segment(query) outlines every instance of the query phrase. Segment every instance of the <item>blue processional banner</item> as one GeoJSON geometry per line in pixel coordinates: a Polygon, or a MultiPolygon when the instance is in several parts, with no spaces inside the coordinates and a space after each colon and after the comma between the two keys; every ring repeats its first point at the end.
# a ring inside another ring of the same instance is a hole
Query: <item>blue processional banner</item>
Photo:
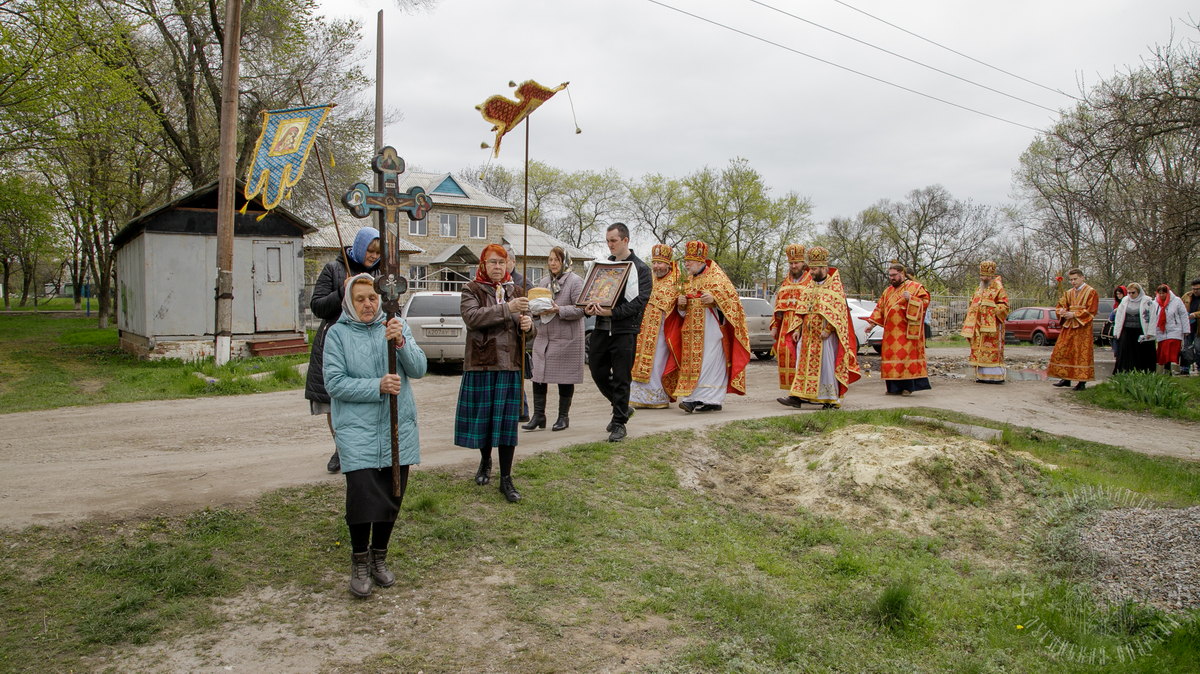
{"type": "Polygon", "coordinates": [[[275,208],[282,200],[290,195],[290,188],[299,182],[309,153],[318,130],[334,105],[326,105],[267,111],[263,112],[262,130],[256,144],[252,162],[245,183],[244,195],[247,202],[262,193],[262,202],[267,210],[275,208]]]}

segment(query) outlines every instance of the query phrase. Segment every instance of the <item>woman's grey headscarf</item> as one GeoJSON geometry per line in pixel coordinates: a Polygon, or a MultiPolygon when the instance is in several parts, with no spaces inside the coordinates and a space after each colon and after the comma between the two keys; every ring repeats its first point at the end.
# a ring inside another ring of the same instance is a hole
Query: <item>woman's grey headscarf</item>
{"type": "Polygon", "coordinates": [[[552,296],[556,296],[561,289],[561,283],[563,278],[571,269],[571,259],[565,248],[559,247],[555,247],[550,253],[560,252],[562,257],[562,266],[558,275],[551,274],[549,286],[552,296]]]}

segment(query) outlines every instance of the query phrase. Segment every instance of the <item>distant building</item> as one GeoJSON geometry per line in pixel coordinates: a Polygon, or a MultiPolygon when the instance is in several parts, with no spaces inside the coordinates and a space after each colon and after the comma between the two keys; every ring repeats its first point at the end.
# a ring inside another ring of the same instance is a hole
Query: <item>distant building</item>
{"type": "MultiPolygon", "coordinates": [[[[514,207],[467,181],[461,181],[448,173],[410,172],[400,175],[398,189],[404,193],[414,186],[420,186],[432,197],[433,207],[424,219],[412,222],[403,214],[400,219],[400,238],[396,243],[400,272],[409,279],[412,290],[456,290],[474,278],[481,251],[488,243],[509,244],[516,254],[518,269],[528,263],[530,279],[540,279],[545,272],[550,248],[556,245],[564,246],[576,261],[575,270],[582,272],[582,260],[592,257],[584,251],[570,246],[537,229],[529,228],[529,250],[526,254],[522,225],[506,222],[514,207]]],[[[338,255],[336,235],[331,225],[305,237],[306,277],[309,291],[324,264],[338,255]]],[[[344,244],[349,245],[358,229],[365,225],[375,226],[375,219],[357,219],[339,214],[339,223],[344,244]]]]}
{"type": "MultiPolygon", "coordinates": [[[[117,274],[117,324],[121,348],[146,358],[175,357],[189,359],[214,355],[217,249],[217,185],[216,181],[131,220],[113,237],[117,274]]],[[[233,284],[232,347],[234,358],[249,355],[248,342],[304,339],[303,289],[304,285],[303,244],[305,235],[315,232],[317,228],[279,207],[260,220],[264,208],[258,199],[252,201],[245,215],[235,214],[233,257],[233,284]]],[[[244,203],[240,180],[234,208],[240,209],[244,203]]]]}

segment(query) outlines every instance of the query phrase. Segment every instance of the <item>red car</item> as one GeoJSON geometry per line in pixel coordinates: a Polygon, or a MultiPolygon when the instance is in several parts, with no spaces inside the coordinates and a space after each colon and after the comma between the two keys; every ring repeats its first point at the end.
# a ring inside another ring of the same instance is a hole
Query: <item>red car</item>
{"type": "Polygon", "coordinates": [[[1025,307],[1014,310],[1010,313],[1005,323],[1006,332],[1011,333],[1016,340],[1023,341],[1029,341],[1038,346],[1050,344],[1056,341],[1060,332],[1060,325],[1054,308],[1046,307],[1025,307]]]}

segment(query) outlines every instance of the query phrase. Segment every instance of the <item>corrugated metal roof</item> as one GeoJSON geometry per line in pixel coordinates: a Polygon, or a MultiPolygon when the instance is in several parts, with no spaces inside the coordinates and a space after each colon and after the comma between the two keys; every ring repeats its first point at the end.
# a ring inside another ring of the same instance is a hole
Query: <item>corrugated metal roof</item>
{"type": "Polygon", "coordinates": [[[504,223],[503,240],[511,246],[514,252],[518,257],[548,257],[552,248],[556,246],[561,246],[566,250],[573,260],[579,261],[592,259],[593,255],[586,251],[566,243],[554,237],[547,233],[532,227],[528,228],[528,254],[524,250],[525,233],[523,224],[518,223],[504,223]]]}
{"type": "MultiPolygon", "coordinates": [[[[340,248],[335,228],[331,225],[319,228],[316,232],[306,235],[304,239],[305,248],[326,249],[336,250],[340,248]]],[[[364,226],[375,226],[372,224],[366,225],[361,222],[354,222],[350,224],[341,224],[338,229],[340,229],[342,242],[345,246],[351,245],[357,232],[364,226]]],[[[397,237],[397,246],[399,254],[420,254],[425,252],[423,248],[405,239],[397,237]]]]}

